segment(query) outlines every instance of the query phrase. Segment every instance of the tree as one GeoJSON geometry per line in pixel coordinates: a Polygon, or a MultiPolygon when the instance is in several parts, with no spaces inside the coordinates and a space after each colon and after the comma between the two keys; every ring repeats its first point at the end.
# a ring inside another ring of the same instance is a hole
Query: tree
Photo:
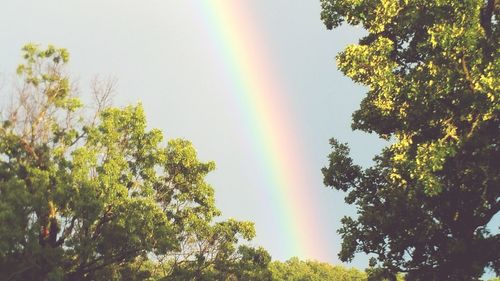
{"type": "Polygon", "coordinates": [[[252,225],[238,222],[232,219],[217,223],[212,226],[205,224],[197,226],[189,236],[181,242],[183,245],[183,249],[176,253],[175,258],[168,261],[167,271],[160,280],[169,281],[197,280],[210,281],[226,280],[231,281],[270,280],[270,273],[268,269],[268,265],[271,259],[270,255],[262,248],[253,248],[243,245],[236,247],[237,239],[239,235],[248,240],[254,237],[255,233],[252,225]]]}
{"type": "Polygon", "coordinates": [[[285,262],[273,261],[270,266],[274,281],[366,281],[367,277],[365,273],[354,269],[349,269],[342,266],[334,266],[327,263],[312,261],[302,261],[297,258],[291,258],[285,262]]]}
{"type": "MultiPolygon", "coordinates": [[[[143,280],[165,278],[184,264],[196,264],[184,271],[192,269],[194,273],[188,280],[202,280],[207,271],[202,270],[223,262],[246,265],[247,272],[255,269],[248,261],[248,255],[264,256],[268,253],[261,249],[243,248],[236,252],[240,239],[250,240],[256,235],[252,223],[233,220],[213,222],[220,213],[215,206],[214,190],[203,178],[216,167],[213,162],[200,162],[191,143],[180,139],[169,140],[167,146],[162,143],[163,135],[158,129],[148,130],[142,105],[117,108],[108,106],[107,100],[112,90],[112,84],[95,83],[96,111],[94,115],[85,115],[81,101],[74,95],[73,87],[63,69],[69,58],[68,51],[50,46],[43,51],[32,43],[23,48],[24,63],[16,69],[22,83],[13,97],[9,110],[3,113],[0,128],[0,250],[0,280],[143,280]]],[[[254,265],[257,271],[268,265],[264,262],[254,265]]]]}
{"type": "Polygon", "coordinates": [[[359,217],[342,219],[343,226],[339,231],[343,239],[340,257],[343,261],[350,261],[355,253],[362,252],[375,255],[380,265],[391,273],[407,271],[407,280],[477,280],[487,266],[500,273],[500,234],[489,232],[487,225],[500,209],[499,193],[500,167],[500,73],[498,16],[500,11],[500,4],[494,0],[425,0],[411,1],[389,0],[321,0],[323,21],[329,30],[342,24],[360,25],[369,33],[355,45],[350,45],[337,56],[338,67],[346,75],[369,89],[359,108],[353,115],[352,128],[379,135],[390,143],[374,160],[374,165],[366,169],[354,164],[347,146],[332,138],[329,166],[323,169],[325,185],[347,192],[346,203],[357,205],[359,217]]]}

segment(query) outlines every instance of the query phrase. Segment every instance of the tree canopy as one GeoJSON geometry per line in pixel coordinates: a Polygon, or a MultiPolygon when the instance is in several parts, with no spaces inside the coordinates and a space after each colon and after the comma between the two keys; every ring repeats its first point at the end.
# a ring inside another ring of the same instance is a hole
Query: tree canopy
{"type": "Polygon", "coordinates": [[[33,43],[23,47],[24,62],[16,69],[21,84],[12,96],[12,104],[4,110],[0,124],[0,239],[0,280],[266,280],[270,275],[267,269],[270,257],[266,250],[240,245],[239,240],[251,240],[255,235],[253,223],[233,220],[214,220],[221,214],[215,205],[214,190],[205,180],[205,176],[216,167],[214,163],[199,161],[195,150],[189,141],[174,138],[164,145],[162,133],[156,129],[148,129],[142,105],[136,105],[120,108],[109,106],[108,100],[112,90],[112,84],[97,81],[93,88],[96,97],[92,114],[86,113],[82,103],[74,93],[72,84],[64,69],[70,54],[64,49],[49,46],[43,50],[33,43]]]}
{"type": "Polygon", "coordinates": [[[358,206],[358,218],[346,217],[342,219],[343,226],[339,231],[343,239],[342,249],[339,255],[343,261],[350,261],[356,252],[361,252],[376,255],[375,263],[391,273],[406,272],[406,280],[477,280],[487,266],[500,273],[500,235],[486,227],[500,209],[499,193],[500,167],[500,70],[498,17],[500,5],[496,0],[425,0],[411,1],[389,0],[321,0],[322,10],[321,17],[327,28],[334,28],[344,23],[363,27],[369,33],[356,44],[349,46],[336,57],[339,69],[354,81],[367,87],[368,91],[359,108],[353,115],[352,128],[376,134],[390,143],[375,159],[372,167],[364,169],[350,158],[347,145],[333,139],[329,166],[323,169],[325,185],[347,192],[346,202],[358,206]]]}
{"type": "Polygon", "coordinates": [[[356,269],[349,269],[342,266],[335,266],[325,263],[314,261],[303,261],[296,258],[292,258],[284,262],[274,261],[269,265],[273,276],[273,281],[352,281],[363,281],[368,279],[365,273],[356,269]]]}

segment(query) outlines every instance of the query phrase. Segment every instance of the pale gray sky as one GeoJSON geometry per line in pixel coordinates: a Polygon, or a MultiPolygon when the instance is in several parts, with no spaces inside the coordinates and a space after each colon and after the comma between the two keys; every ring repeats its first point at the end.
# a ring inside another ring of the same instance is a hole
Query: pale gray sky
{"type": "MultiPolygon", "coordinates": [[[[283,260],[291,257],[280,241],[286,233],[278,233],[270,212],[273,208],[262,204],[267,201],[258,190],[263,188],[255,177],[253,163],[248,163],[245,144],[239,141],[238,119],[230,118],[235,112],[219,93],[224,90],[215,71],[217,62],[208,50],[209,37],[192,8],[197,1],[147,0],[140,1],[108,0],[43,0],[3,0],[0,6],[0,74],[5,82],[20,61],[20,48],[27,42],[51,44],[69,49],[71,56],[69,71],[80,83],[83,95],[91,77],[96,74],[115,77],[118,81],[116,104],[121,105],[142,101],[150,126],[162,129],[167,138],[183,137],[192,141],[202,160],[215,160],[218,169],[207,178],[216,190],[217,204],[225,216],[256,222],[257,236],[253,244],[265,246],[274,258],[283,260]]],[[[302,150],[311,161],[303,165],[304,171],[313,180],[306,187],[314,198],[319,198],[314,206],[302,206],[314,209],[321,224],[316,231],[320,237],[327,237],[324,255],[307,257],[338,264],[337,253],[340,247],[340,238],[336,233],[341,216],[355,212],[343,203],[343,194],[324,188],[320,169],[326,164],[329,151],[328,139],[333,136],[350,143],[353,156],[359,164],[369,165],[374,154],[379,152],[383,142],[372,136],[350,130],[350,117],[362,98],[364,89],[355,85],[336,70],[334,56],[349,43],[354,43],[364,31],[354,28],[343,28],[327,32],[320,20],[319,0],[253,0],[246,4],[251,7],[250,22],[266,40],[266,49],[287,90],[286,94],[291,111],[298,123],[293,125],[302,138],[302,150]]],[[[354,266],[366,267],[366,258],[355,259],[354,266]]]]}

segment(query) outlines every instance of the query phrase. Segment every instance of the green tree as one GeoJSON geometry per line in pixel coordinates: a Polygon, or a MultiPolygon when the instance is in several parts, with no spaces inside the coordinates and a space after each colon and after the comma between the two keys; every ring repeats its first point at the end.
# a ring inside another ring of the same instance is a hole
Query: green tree
{"type": "Polygon", "coordinates": [[[374,165],[366,169],[354,164],[347,146],[333,139],[329,166],[323,169],[325,185],[347,192],[346,203],[357,205],[359,217],[342,219],[343,226],[339,231],[343,239],[340,259],[349,262],[358,251],[377,256],[379,265],[390,272],[407,272],[407,280],[477,280],[488,266],[500,272],[500,235],[487,230],[487,225],[500,209],[499,193],[500,165],[500,73],[498,16],[500,11],[500,3],[494,0],[321,0],[322,10],[321,17],[329,30],[344,23],[361,26],[369,33],[355,45],[350,45],[337,56],[338,68],[354,81],[367,87],[368,91],[359,108],[353,115],[352,128],[378,135],[391,143],[374,160],[374,165]]]}
{"type": "MultiPolygon", "coordinates": [[[[0,280],[156,280],[170,276],[182,265],[189,264],[193,274],[188,280],[202,280],[209,273],[206,269],[222,262],[245,265],[248,272],[254,270],[247,254],[254,250],[265,256],[264,250],[237,247],[241,239],[249,240],[256,235],[252,223],[233,220],[213,222],[220,213],[215,206],[214,190],[203,178],[216,167],[213,162],[200,162],[190,142],[178,139],[171,140],[164,146],[162,133],[156,129],[148,130],[141,105],[118,108],[107,106],[107,99],[112,89],[110,84],[96,83],[96,115],[85,115],[81,101],[74,95],[70,81],[63,69],[70,56],[66,50],[50,46],[43,51],[32,43],[23,48],[24,63],[18,67],[17,72],[22,81],[10,107],[3,114],[0,126],[0,238],[0,280]]],[[[257,271],[268,266],[265,262],[255,265],[257,271]]]]}
{"type": "Polygon", "coordinates": [[[268,265],[271,259],[268,253],[262,248],[257,249],[242,245],[237,246],[238,236],[248,240],[254,237],[255,233],[253,225],[246,223],[241,223],[231,219],[211,225],[204,224],[196,226],[194,230],[182,241],[183,247],[179,252],[175,253],[175,257],[169,261],[168,270],[161,280],[169,281],[194,280],[212,281],[225,280],[243,281],[250,280],[270,280],[270,273],[268,269],[268,265]]]}
{"type": "Polygon", "coordinates": [[[274,281],[367,281],[367,275],[363,272],[353,269],[346,268],[342,266],[336,266],[325,263],[313,261],[302,261],[297,258],[292,258],[284,262],[276,261],[271,262],[270,268],[272,275],[274,281]]]}

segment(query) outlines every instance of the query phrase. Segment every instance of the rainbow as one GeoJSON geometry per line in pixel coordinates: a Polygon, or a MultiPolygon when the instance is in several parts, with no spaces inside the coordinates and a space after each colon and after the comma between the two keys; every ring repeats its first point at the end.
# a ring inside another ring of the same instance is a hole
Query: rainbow
{"type": "Polygon", "coordinates": [[[287,105],[286,90],[278,75],[273,69],[272,61],[265,50],[265,43],[259,35],[259,29],[253,24],[257,21],[249,15],[250,10],[243,1],[202,0],[194,2],[193,7],[198,14],[213,46],[214,54],[222,64],[222,74],[228,82],[232,95],[231,99],[246,128],[246,132],[263,173],[266,177],[265,194],[271,202],[274,209],[269,211],[276,220],[278,225],[277,234],[281,236],[279,240],[284,245],[278,245],[284,256],[290,257],[311,258],[325,257],[323,239],[319,226],[318,214],[314,213],[314,203],[308,191],[310,181],[301,165],[308,163],[301,153],[300,135],[294,127],[294,116],[287,105]]]}

